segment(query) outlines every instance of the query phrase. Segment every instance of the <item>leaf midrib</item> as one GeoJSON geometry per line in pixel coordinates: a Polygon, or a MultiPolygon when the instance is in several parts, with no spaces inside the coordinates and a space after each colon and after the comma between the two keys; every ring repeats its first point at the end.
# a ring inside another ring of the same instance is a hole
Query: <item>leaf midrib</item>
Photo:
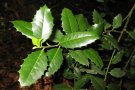
{"type": "MultiPolygon", "coordinates": [[[[36,61],[33,66],[34,67],[40,58],[44,50],[43,48],[39,55],[36,61]]],[[[30,74],[33,70],[34,69],[33,67],[28,75],[27,79],[26,77],[26,83],[28,79],[30,75],[30,74]]]]}
{"type": "Polygon", "coordinates": [[[97,37],[95,36],[85,36],[87,37],[82,37],[69,40],[62,42],[59,43],[61,44],[73,41],[80,39],[86,38],[90,38],[95,37],[95,40],[97,38],[98,40],[98,35],[97,37]]]}

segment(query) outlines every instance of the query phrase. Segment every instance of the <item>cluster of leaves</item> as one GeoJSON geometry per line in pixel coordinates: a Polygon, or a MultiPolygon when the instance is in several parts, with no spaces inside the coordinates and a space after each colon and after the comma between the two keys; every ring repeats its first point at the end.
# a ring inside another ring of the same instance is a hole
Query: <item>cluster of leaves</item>
{"type": "MultiPolygon", "coordinates": [[[[54,90],[72,90],[72,89],[76,90],[84,88],[84,85],[90,82],[90,80],[92,84],[96,90],[105,90],[106,87],[108,89],[106,90],[111,90],[115,88],[113,84],[111,84],[107,85],[103,77],[106,73],[105,72],[106,68],[103,61],[100,56],[98,52],[94,49],[92,47],[91,49],[89,44],[91,44],[97,40],[101,41],[100,47],[104,50],[111,50],[116,49],[118,52],[112,57],[112,61],[111,64],[115,64],[120,63],[124,54],[124,50],[120,48],[118,42],[111,33],[121,26],[122,22],[122,17],[119,13],[115,18],[114,16],[113,22],[114,23],[110,24],[105,20],[102,17],[95,9],[93,12],[93,25],[90,25],[87,20],[82,14],[76,15],[74,15],[70,9],[64,8],[62,11],[61,17],[62,25],[62,30],[53,28],[54,24],[53,23],[53,17],[49,8],[45,5],[39,9],[34,17],[32,22],[29,22],[18,20],[12,22],[17,30],[27,37],[31,39],[34,47],[32,48],[34,49],[32,53],[28,55],[28,57],[24,59],[24,63],[21,65],[21,69],[19,71],[20,76],[19,79],[21,86],[28,86],[34,83],[43,75],[49,77],[53,75],[54,73],[58,71],[62,64],[65,64],[65,69],[63,74],[64,78],[71,80],[75,80],[74,81],[73,85],[58,84],[54,85],[54,90]],[[62,62],[65,60],[66,64],[62,62]],[[112,30],[109,29],[112,28],[112,30]],[[49,44],[54,44],[52,45],[49,44]]],[[[125,71],[120,68],[113,68],[110,72],[106,72],[109,73],[114,77],[119,78],[123,77],[126,73],[125,71]]],[[[129,35],[135,40],[134,31],[132,32],[128,32],[129,35]]]]}

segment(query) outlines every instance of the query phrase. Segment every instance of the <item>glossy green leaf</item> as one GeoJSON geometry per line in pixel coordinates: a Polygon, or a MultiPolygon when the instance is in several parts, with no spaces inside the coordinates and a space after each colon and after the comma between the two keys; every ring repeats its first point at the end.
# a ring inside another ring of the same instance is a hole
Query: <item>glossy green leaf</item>
{"type": "Polygon", "coordinates": [[[101,15],[95,10],[93,12],[93,20],[94,24],[97,24],[105,22],[104,21],[101,15]]]}
{"type": "Polygon", "coordinates": [[[113,26],[114,30],[115,28],[119,28],[121,26],[122,22],[122,18],[121,14],[118,14],[118,15],[114,17],[113,22],[113,26]]]}
{"type": "Polygon", "coordinates": [[[88,66],[89,64],[87,57],[85,56],[81,50],[74,50],[76,51],[70,50],[69,55],[71,55],[72,59],[73,58],[78,62],[83,65],[84,65],[88,66]]]}
{"type": "Polygon", "coordinates": [[[54,48],[52,49],[51,49],[47,51],[47,55],[49,59],[49,64],[48,73],[47,71],[46,76],[50,76],[54,74],[60,67],[63,61],[62,50],[59,48],[54,48]]]}
{"type": "Polygon", "coordinates": [[[124,76],[125,74],[125,72],[119,68],[115,68],[111,70],[110,73],[113,77],[120,78],[124,76]]]}
{"type": "Polygon", "coordinates": [[[101,35],[103,31],[104,27],[104,24],[102,23],[98,24],[96,24],[92,25],[89,29],[89,31],[93,31],[97,33],[99,35],[101,35]]]}
{"type": "Polygon", "coordinates": [[[97,66],[101,68],[102,68],[103,64],[103,62],[97,51],[93,50],[95,49],[90,48],[90,49],[83,50],[83,54],[84,52],[83,56],[84,55],[88,58],[97,66]]]}
{"type": "Polygon", "coordinates": [[[39,48],[41,45],[41,40],[43,39],[38,39],[34,37],[32,39],[32,44],[37,47],[39,48]]]}
{"type": "Polygon", "coordinates": [[[91,31],[92,32],[77,32],[69,34],[68,34],[64,36],[63,37],[59,43],[62,47],[69,48],[75,48],[85,46],[94,42],[95,42],[95,40],[99,39],[99,37],[96,33],[91,31]]]}
{"type": "Polygon", "coordinates": [[[67,34],[78,31],[78,25],[76,19],[71,10],[70,10],[66,8],[65,7],[62,11],[62,16],[61,21],[62,19],[62,25],[63,31],[67,34]]]}
{"type": "Polygon", "coordinates": [[[42,42],[45,42],[50,36],[52,32],[53,26],[53,17],[52,17],[50,9],[47,9],[49,8],[45,5],[39,9],[36,13],[36,15],[35,15],[33,20],[32,23],[32,29],[34,37],[38,39],[42,39],[42,42]]]}
{"type": "Polygon", "coordinates": [[[24,21],[20,20],[15,20],[17,21],[12,21],[12,22],[14,26],[17,30],[18,31],[20,32],[27,37],[31,39],[32,39],[33,35],[32,28],[32,24],[29,22],[24,21]]]}
{"type": "Polygon", "coordinates": [[[133,39],[135,40],[135,29],[132,31],[128,31],[129,36],[133,39]]]}
{"type": "Polygon", "coordinates": [[[54,84],[53,90],[73,90],[73,88],[68,86],[64,84],[56,84],[55,86],[54,84]]]}
{"type": "Polygon", "coordinates": [[[103,79],[99,78],[100,77],[93,76],[91,75],[90,77],[92,85],[94,86],[95,90],[105,90],[106,85],[103,79]]]}
{"type": "Polygon", "coordinates": [[[112,64],[116,64],[120,62],[124,53],[125,52],[121,51],[119,52],[114,56],[112,60],[112,64]]]}
{"type": "Polygon", "coordinates": [[[20,78],[19,76],[19,81],[21,86],[29,86],[34,83],[40,78],[41,78],[41,77],[44,73],[45,69],[46,71],[47,66],[47,62],[48,62],[46,54],[45,54],[43,49],[42,51],[40,50],[38,51],[36,51],[28,55],[28,56],[25,60],[24,58],[24,63],[21,65],[21,69],[19,70],[20,78]]]}
{"type": "Polygon", "coordinates": [[[84,18],[83,14],[80,14],[75,16],[79,26],[79,31],[86,31],[88,27],[87,23],[88,25],[88,21],[84,18]]]}

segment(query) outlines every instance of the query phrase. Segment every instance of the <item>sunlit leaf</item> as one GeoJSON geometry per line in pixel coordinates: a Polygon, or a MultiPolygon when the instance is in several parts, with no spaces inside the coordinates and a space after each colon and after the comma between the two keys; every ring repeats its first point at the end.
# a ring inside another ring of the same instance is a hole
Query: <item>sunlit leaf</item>
{"type": "Polygon", "coordinates": [[[50,9],[45,5],[42,7],[37,11],[35,16],[34,17],[34,18],[32,22],[32,29],[34,37],[38,39],[42,39],[42,43],[46,41],[50,36],[52,32],[53,26],[53,17],[52,17],[50,9]]]}
{"type": "Polygon", "coordinates": [[[29,86],[34,83],[40,78],[41,78],[41,77],[44,73],[44,72],[47,68],[47,61],[48,63],[47,57],[43,50],[42,51],[40,50],[38,51],[36,51],[28,55],[28,56],[25,60],[24,58],[24,63],[21,65],[21,69],[19,70],[20,78],[19,76],[19,81],[21,86],[29,86]]]}
{"type": "Polygon", "coordinates": [[[76,32],[74,33],[68,34],[64,36],[63,37],[59,43],[62,47],[69,48],[75,48],[85,46],[94,42],[95,42],[95,40],[99,39],[99,36],[94,32],[76,32]]]}
{"type": "Polygon", "coordinates": [[[63,61],[63,59],[62,52],[60,48],[55,48],[51,49],[47,51],[47,55],[49,60],[49,64],[48,73],[47,71],[46,76],[50,76],[54,74],[60,67],[63,61]]]}
{"type": "Polygon", "coordinates": [[[113,22],[113,26],[114,30],[115,28],[119,28],[121,26],[122,22],[122,18],[121,14],[118,14],[118,15],[114,17],[113,22]]]}
{"type": "Polygon", "coordinates": [[[70,50],[69,55],[71,55],[72,59],[73,58],[78,62],[83,65],[84,65],[88,66],[89,64],[87,57],[85,56],[81,50],[74,50],[76,51],[70,50]]]}
{"type": "Polygon", "coordinates": [[[17,30],[18,31],[20,32],[27,37],[31,39],[32,39],[33,35],[32,28],[32,24],[29,22],[24,21],[20,20],[14,20],[16,21],[12,21],[12,22],[14,26],[17,30]]]}
{"type": "Polygon", "coordinates": [[[70,10],[66,8],[65,7],[62,11],[62,16],[61,21],[62,19],[62,25],[63,31],[67,34],[78,31],[78,25],[76,19],[71,10],[70,10]]]}
{"type": "Polygon", "coordinates": [[[125,72],[119,68],[115,68],[111,70],[110,73],[113,77],[120,78],[124,76],[125,74],[125,72]]]}

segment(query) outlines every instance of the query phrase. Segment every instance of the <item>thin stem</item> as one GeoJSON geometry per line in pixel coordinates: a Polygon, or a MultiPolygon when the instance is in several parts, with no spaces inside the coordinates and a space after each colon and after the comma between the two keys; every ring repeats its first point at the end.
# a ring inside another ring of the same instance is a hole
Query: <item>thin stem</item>
{"type": "Polygon", "coordinates": [[[113,52],[110,60],[105,74],[104,81],[106,81],[109,70],[109,69],[111,65],[112,60],[116,51],[116,50],[115,48],[113,52]]]}
{"type": "MultiPolygon", "coordinates": [[[[124,67],[123,70],[124,71],[126,72],[126,68],[127,68],[131,60],[135,53],[135,48],[134,48],[131,54],[124,67]]],[[[120,85],[120,90],[121,90],[121,86],[122,86],[123,79],[121,79],[120,82],[119,87],[120,85]]]]}
{"type": "MultiPolygon", "coordinates": [[[[118,41],[119,43],[123,35],[124,31],[126,31],[126,29],[130,19],[135,8],[135,3],[128,14],[128,17],[124,26],[118,38],[118,41]]],[[[115,53],[116,53],[116,49],[114,49],[110,60],[105,74],[104,81],[106,81],[109,70],[111,65],[112,59],[113,58],[115,53]]]]}
{"type": "Polygon", "coordinates": [[[35,47],[32,49],[42,48],[46,48],[44,49],[49,48],[58,47],[60,45],[58,44],[56,45],[51,45],[47,46],[35,47]]]}

